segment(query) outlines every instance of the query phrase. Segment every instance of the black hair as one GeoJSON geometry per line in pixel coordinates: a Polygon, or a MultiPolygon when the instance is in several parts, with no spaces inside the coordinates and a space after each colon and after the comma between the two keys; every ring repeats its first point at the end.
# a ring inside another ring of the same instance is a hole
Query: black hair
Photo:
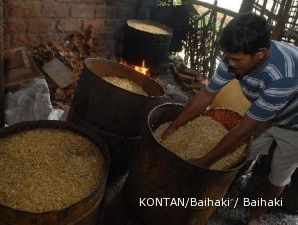
{"type": "Polygon", "coordinates": [[[232,19],[226,26],[223,30],[219,39],[219,44],[221,49],[226,52],[230,53],[234,53],[241,52],[245,54],[253,54],[257,52],[261,48],[270,48],[270,29],[268,24],[265,18],[261,16],[251,13],[246,13],[238,16],[232,19]]]}

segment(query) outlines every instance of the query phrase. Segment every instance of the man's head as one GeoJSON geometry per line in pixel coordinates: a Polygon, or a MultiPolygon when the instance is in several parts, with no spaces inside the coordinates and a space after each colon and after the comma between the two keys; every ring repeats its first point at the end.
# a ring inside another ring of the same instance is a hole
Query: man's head
{"type": "Polygon", "coordinates": [[[267,58],[270,46],[270,31],[269,27],[265,18],[251,13],[247,13],[236,17],[229,22],[223,30],[219,40],[220,48],[225,52],[227,57],[226,59],[230,69],[236,74],[243,74],[247,72],[256,67],[260,66],[267,58]]]}

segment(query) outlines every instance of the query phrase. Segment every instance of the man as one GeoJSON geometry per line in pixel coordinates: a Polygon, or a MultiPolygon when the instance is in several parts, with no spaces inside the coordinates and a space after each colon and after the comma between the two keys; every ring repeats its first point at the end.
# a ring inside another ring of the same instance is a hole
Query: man
{"type": "MultiPolygon", "coordinates": [[[[192,160],[193,165],[208,166],[233,150],[246,138],[253,133],[255,137],[251,149],[250,157],[251,161],[260,154],[268,154],[268,150],[274,139],[277,143],[271,166],[271,170],[268,180],[268,184],[261,197],[268,200],[279,197],[285,186],[290,183],[290,179],[298,164],[298,82],[298,48],[289,44],[270,40],[270,32],[266,20],[262,17],[250,13],[241,15],[233,19],[224,29],[219,41],[220,46],[225,54],[225,58],[220,64],[216,72],[209,81],[208,85],[193,97],[193,98],[184,110],[170,126],[163,136],[163,140],[181,126],[198,116],[209,106],[220,89],[234,78],[240,80],[241,90],[252,104],[240,123],[226,135],[222,139],[207,155],[201,158],[192,160]]],[[[266,211],[268,207],[261,207],[251,214],[248,224],[253,225],[259,224],[260,218],[266,211]]]]}

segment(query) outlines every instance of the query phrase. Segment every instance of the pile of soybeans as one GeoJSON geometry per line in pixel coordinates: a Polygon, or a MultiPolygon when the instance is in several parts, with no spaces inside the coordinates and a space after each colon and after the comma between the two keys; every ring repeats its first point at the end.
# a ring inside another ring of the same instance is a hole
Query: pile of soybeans
{"type": "Polygon", "coordinates": [[[155,23],[150,23],[150,21],[130,20],[132,21],[129,21],[129,26],[135,28],[135,29],[150,33],[162,35],[167,35],[170,33],[167,30],[162,28],[157,25],[153,24],[155,23]]]}
{"type": "Polygon", "coordinates": [[[121,78],[114,76],[106,76],[101,78],[105,79],[104,80],[118,87],[134,93],[139,94],[144,96],[148,96],[148,95],[143,89],[143,88],[134,82],[128,79],[121,78]]]}
{"type": "MultiPolygon", "coordinates": [[[[155,131],[155,135],[158,141],[169,150],[178,156],[187,161],[192,159],[201,157],[208,153],[221,139],[224,135],[228,133],[224,126],[219,122],[214,120],[210,117],[206,116],[200,116],[181,127],[175,132],[171,135],[165,140],[162,140],[161,137],[170,124],[171,123],[167,123],[163,124],[155,131]]],[[[243,159],[245,151],[245,144],[238,149],[234,152],[224,157],[216,162],[210,167],[211,169],[222,170],[227,169],[241,161],[243,159]]]]}
{"type": "Polygon", "coordinates": [[[54,129],[35,129],[37,130],[24,131],[0,140],[0,204],[12,208],[33,213],[37,213],[60,210],[70,206],[78,202],[89,195],[93,191],[103,182],[104,174],[105,161],[103,156],[95,145],[86,138],[69,131],[58,130],[54,129]]]}

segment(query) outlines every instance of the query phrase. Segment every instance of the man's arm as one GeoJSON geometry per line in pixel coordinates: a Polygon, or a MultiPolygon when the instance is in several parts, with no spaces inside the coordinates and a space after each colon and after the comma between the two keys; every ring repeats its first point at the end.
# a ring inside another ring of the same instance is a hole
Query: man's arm
{"type": "Polygon", "coordinates": [[[210,78],[206,87],[202,89],[194,96],[190,102],[178,117],[173,121],[169,127],[162,136],[162,139],[166,139],[170,135],[174,133],[179,127],[184,125],[191,120],[199,116],[212,102],[216,95],[221,89],[223,87],[229,82],[233,79],[233,76],[229,73],[227,65],[223,62],[221,62],[218,67],[216,73],[210,78]]]}
{"type": "Polygon", "coordinates": [[[169,135],[173,134],[179,127],[185,125],[188,121],[192,120],[198,116],[211,104],[217,93],[214,93],[209,91],[205,88],[204,88],[198,92],[192,99],[186,107],[178,117],[173,121],[165,132],[162,136],[162,139],[166,139],[169,135]]]}
{"type": "Polygon", "coordinates": [[[262,127],[263,128],[266,122],[258,121],[254,119],[253,119],[246,115],[241,122],[222,138],[220,142],[208,153],[203,157],[190,160],[189,161],[191,164],[198,165],[202,167],[208,167],[218,160],[234,150],[236,150],[235,148],[237,147],[250,136],[252,135],[252,133],[262,127]]]}
{"type": "Polygon", "coordinates": [[[255,134],[262,133],[269,126],[271,121],[289,102],[295,94],[296,86],[295,80],[292,78],[284,78],[279,80],[275,81],[268,85],[261,95],[251,106],[247,112],[243,120],[233,129],[216,145],[214,149],[205,156],[199,159],[195,159],[190,161],[191,163],[200,165],[205,167],[211,164],[216,161],[229,152],[234,150],[238,143],[244,140],[244,138],[251,134],[253,130],[255,134]]]}

